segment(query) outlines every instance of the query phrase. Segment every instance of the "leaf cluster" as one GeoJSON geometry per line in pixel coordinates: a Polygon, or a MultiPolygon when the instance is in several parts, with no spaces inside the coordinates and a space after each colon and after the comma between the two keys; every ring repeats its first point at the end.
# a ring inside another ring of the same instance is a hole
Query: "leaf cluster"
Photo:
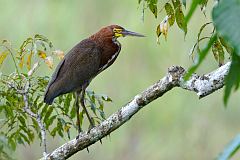
{"type": "MultiPolygon", "coordinates": [[[[9,41],[3,40],[1,45],[0,64],[6,63],[10,59],[6,59],[9,54],[15,65],[15,70],[10,74],[6,75],[3,73],[0,74],[0,113],[3,117],[0,122],[1,134],[6,140],[6,144],[13,150],[15,150],[18,144],[29,145],[37,138],[42,140],[41,129],[37,117],[40,117],[40,121],[42,122],[45,129],[52,137],[59,136],[63,138],[67,137],[70,139],[71,131],[77,131],[76,120],[79,115],[82,127],[84,125],[85,113],[83,109],[78,116],[76,115],[74,104],[76,99],[72,93],[59,96],[52,105],[48,105],[43,102],[43,96],[49,80],[48,76],[42,77],[34,74],[36,70],[40,69],[41,62],[44,62],[51,68],[54,63],[48,64],[48,57],[55,56],[59,57],[60,59],[64,57],[63,52],[59,50],[53,50],[54,48],[51,42],[44,36],[38,34],[34,36],[27,38],[18,49],[14,49],[9,41]],[[28,110],[36,116],[32,116],[25,110],[28,110]],[[28,99],[23,99],[25,94],[28,99]]],[[[86,100],[86,105],[92,112],[95,116],[93,117],[94,123],[98,124],[105,119],[104,106],[105,102],[110,102],[112,101],[107,95],[97,94],[93,91],[86,91],[85,102],[86,100]]],[[[5,155],[6,151],[1,149],[0,155],[5,155]]],[[[1,142],[0,144],[0,150],[1,148],[1,142]]]]}

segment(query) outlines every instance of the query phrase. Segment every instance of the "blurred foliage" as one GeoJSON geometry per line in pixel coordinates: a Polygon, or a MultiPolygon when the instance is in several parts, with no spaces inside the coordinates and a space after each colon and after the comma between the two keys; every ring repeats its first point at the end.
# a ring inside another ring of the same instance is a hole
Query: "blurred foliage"
{"type": "MultiPolygon", "coordinates": [[[[240,23],[239,19],[240,15],[240,5],[239,0],[222,0],[220,1],[215,1],[216,4],[212,10],[212,18],[213,22],[207,22],[201,26],[197,37],[197,41],[191,50],[190,56],[194,59],[194,64],[189,68],[188,72],[185,76],[185,79],[187,79],[197,70],[200,65],[205,59],[211,48],[214,57],[220,67],[224,64],[225,56],[226,51],[232,61],[229,72],[225,80],[226,84],[224,95],[224,104],[226,105],[229,98],[230,94],[233,89],[237,90],[239,88],[240,78],[239,70],[240,68],[240,29],[240,23]],[[210,25],[213,27],[213,31],[207,36],[201,37],[201,34],[204,28],[210,25]],[[200,47],[200,42],[204,40],[208,40],[207,44],[202,50],[200,47]],[[198,54],[195,57],[194,55],[195,48],[198,54]]],[[[186,7],[186,1],[174,0],[168,1],[165,5],[165,10],[167,15],[165,19],[158,25],[156,31],[158,39],[162,32],[166,39],[169,25],[172,26],[175,20],[179,28],[183,30],[186,36],[187,32],[187,24],[199,5],[205,16],[205,9],[208,3],[208,0],[193,0],[191,3],[190,8],[185,18],[182,8],[182,5],[186,7]]],[[[153,14],[157,17],[157,2],[149,0],[142,1],[140,0],[139,3],[147,3],[149,8],[153,14]],[[153,11],[152,6],[155,6],[153,11]]],[[[233,150],[226,159],[236,151],[239,147],[239,145],[235,146],[233,144],[231,149],[233,150]]]]}
{"type": "MultiPolygon", "coordinates": [[[[53,137],[57,135],[64,138],[64,133],[70,140],[70,129],[78,129],[74,121],[77,115],[76,114],[74,104],[74,97],[73,93],[64,95],[58,97],[52,105],[48,105],[43,102],[43,97],[49,78],[47,77],[42,77],[34,74],[43,61],[51,69],[53,65],[53,60],[52,55],[59,57],[61,59],[64,57],[63,52],[59,50],[52,51],[53,47],[52,42],[42,35],[37,34],[33,37],[27,38],[22,44],[19,49],[15,50],[9,41],[3,39],[1,46],[2,51],[1,54],[1,63],[8,63],[6,57],[11,54],[11,60],[15,62],[16,71],[8,75],[1,73],[0,82],[0,113],[4,113],[4,117],[1,121],[1,133],[6,139],[7,143],[12,150],[16,149],[17,144],[30,145],[37,136],[41,141],[41,131],[36,117],[31,116],[26,112],[26,108],[31,110],[30,111],[34,114],[41,117],[41,120],[44,125],[47,132],[53,137]],[[26,94],[28,98],[26,101],[23,96],[26,94]],[[31,65],[33,61],[35,65],[31,65]],[[27,100],[28,107],[26,104],[27,100]]],[[[104,102],[108,102],[112,101],[108,96],[96,93],[92,91],[87,91],[85,99],[87,107],[91,109],[92,113],[95,115],[93,118],[95,124],[98,124],[105,119],[104,106],[104,102]]],[[[85,116],[85,112],[81,111],[79,116],[81,121],[80,125],[83,126],[83,120],[85,116]]],[[[7,156],[7,151],[0,148],[0,153],[2,157],[7,156]]],[[[2,146],[6,144],[1,142],[2,146]]]]}
{"type": "Polygon", "coordinates": [[[12,151],[14,149],[10,148],[9,144],[8,146],[8,141],[7,139],[4,135],[0,134],[0,159],[3,160],[13,160],[13,157],[11,157],[12,151]]]}

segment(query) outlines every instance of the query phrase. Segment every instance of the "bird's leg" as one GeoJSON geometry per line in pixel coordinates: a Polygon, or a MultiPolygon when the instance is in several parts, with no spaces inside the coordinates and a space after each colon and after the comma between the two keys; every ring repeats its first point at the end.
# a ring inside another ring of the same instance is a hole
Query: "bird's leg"
{"type": "Polygon", "coordinates": [[[81,92],[82,91],[78,91],[74,94],[76,95],[75,107],[77,119],[78,134],[77,139],[80,133],[81,131],[82,133],[82,130],[80,124],[79,109],[79,96],[81,92]]]}
{"type": "Polygon", "coordinates": [[[85,92],[87,85],[83,85],[82,90],[80,101],[83,108],[85,112],[90,123],[91,128],[93,128],[95,126],[92,118],[89,114],[86,108],[84,101],[85,96],[85,92]]]}

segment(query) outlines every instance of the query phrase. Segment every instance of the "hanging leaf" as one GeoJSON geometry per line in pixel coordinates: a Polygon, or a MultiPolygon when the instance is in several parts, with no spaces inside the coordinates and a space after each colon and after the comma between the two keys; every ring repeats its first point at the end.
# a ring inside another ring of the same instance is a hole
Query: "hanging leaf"
{"type": "Polygon", "coordinates": [[[233,49],[230,45],[230,44],[225,41],[224,38],[220,37],[219,36],[220,43],[221,41],[222,47],[223,45],[225,49],[231,56],[233,52],[233,49]]]}
{"type": "Polygon", "coordinates": [[[37,33],[34,37],[35,40],[39,40],[47,43],[51,49],[53,46],[51,40],[50,42],[48,38],[42,35],[38,34],[37,33]]]}
{"type": "Polygon", "coordinates": [[[203,61],[206,56],[208,53],[208,52],[211,48],[213,44],[217,38],[216,34],[214,34],[210,39],[208,42],[208,43],[204,49],[199,52],[198,56],[199,56],[196,63],[192,66],[188,70],[187,74],[185,74],[184,79],[187,80],[196,70],[203,61]]]}
{"type": "Polygon", "coordinates": [[[39,50],[38,49],[38,54],[40,58],[45,59],[46,59],[47,56],[46,52],[39,50]]]}
{"type": "Polygon", "coordinates": [[[204,15],[206,10],[207,9],[205,9],[207,5],[208,1],[209,0],[201,0],[200,3],[201,7],[201,11],[203,11],[204,15]]]}
{"type": "Polygon", "coordinates": [[[22,55],[19,62],[19,67],[22,68],[23,68],[24,62],[24,55],[22,55]]]}
{"type": "Polygon", "coordinates": [[[181,3],[180,0],[172,0],[172,4],[173,4],[175,10],[180,7],[181,7],[181,3]]]}
{"type": "Polygon", "coordinates": [[[70,126],[66,124],[64,127],[64,130],[65,132],[69,132],[69,130],[71,127],[70,126]]]}
{"type": "Polygon", "coordinates": [[[101,96],[104,101],[108,102],[112,102],[112,100],[109,96],[105,95],[103,95],[101,96]]]}
{"type": "Polygon", "coordinates": [[[171,27],[174,23],[175,19],[174,10],[170,3],[166,3],[164,9],[165,7],[165,10],[169,18],[168,19],[169,24],[171,27]]]}
{"type": "Polygon", "coordinates": [[[23,52],[25,52],[26,49],[25,49],[27,45],[33,42],[33,39],[30,37],[28,38],[24,41],[20,47],[20,50],[19,55],[22,56],[23,52]]]}
{"type": "Polygon", "coordinates": [[[185,19],[182,9],[180,1],[176,0],[178,1],[175,1],[175,7],[174,5],[175,11],[175,15],[177,24],[180,29],[183,30],[185,35],[187,34],[187,24],[185,20],[185,19]]]}
{"type": "Polygon", "coordinates": [[[168,22],[168,18],[170,17],[166,16],[162,22],[157,26],[156,33],[158,38],[157,39],[157,43],[159,43],[159,38],[162,33],[163,33],[163,34],[165,38],[166,41],[167,39],[168,29],[169,27],[168,22]]]}
{"type": "Polygon", "coordinates": [[[223,48],[219,40],[218,39],[213,43],[212,47],[212,51],[215,59],[218,63],[220,67],[221,66],[224,64],[224,53],[223,48]]]}
{"type": "Polygon", "coordinates": [[[6,58],[9,53],[6,49],[5,52],[4,50],[1,54],[0,52],[0,65],[2,65],[2,64],[6,58]]]}
{"type": "Polygon", "coordinates": [[[148,4],[148,6],[152,13],[154,14],[155,18],[157,18],[157,13],[158,15],[157,11],[158,13],[157,6],[157,0],[150,0],[148,4]]]}
{"type": "Polygon", "coordinates": [[[27,59],[27,67],[29,71],[31,68],[31,61],[33,53],[34,52],[30,52],[30,53],[27,59]]]}
{"type": "Polygon", "coordinates": [[[157,37],[160,37],[161,33],[162,33],[160,27],[160,23],[157,27],[156,31],[157,37]]]}

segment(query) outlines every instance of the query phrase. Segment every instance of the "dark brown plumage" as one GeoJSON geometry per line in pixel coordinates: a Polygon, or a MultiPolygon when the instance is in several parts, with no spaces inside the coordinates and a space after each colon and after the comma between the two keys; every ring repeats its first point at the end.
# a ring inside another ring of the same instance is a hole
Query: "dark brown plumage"
{"type": "Polygon", "coordinates": [[[44,98],[44,102],[48,104],[52,104],[53,100],[58,96],[67,93],[72,92],[76,92],[77,98],[76,107],[77,105],[77,114],[79,109],[78,102],[78,97],[82,91],[81,99],[81,103],[86,112],[90,122],[92,125],[91,119],[85,107],[84,102],[84,98],[85,90],[93,78],[114,63],[121,49],[121,46],[117,39],[120,37],[124,37],[128,35],[133,36],[143,37],[143,35],[133,32],[126,30],[120,26],[116,25],[112,25],[103,28],[98,32],[86,39],[80,42],[67,53],[62,61],[60,62],[52,76],[52,78],[47,86],[44,98]]]}

